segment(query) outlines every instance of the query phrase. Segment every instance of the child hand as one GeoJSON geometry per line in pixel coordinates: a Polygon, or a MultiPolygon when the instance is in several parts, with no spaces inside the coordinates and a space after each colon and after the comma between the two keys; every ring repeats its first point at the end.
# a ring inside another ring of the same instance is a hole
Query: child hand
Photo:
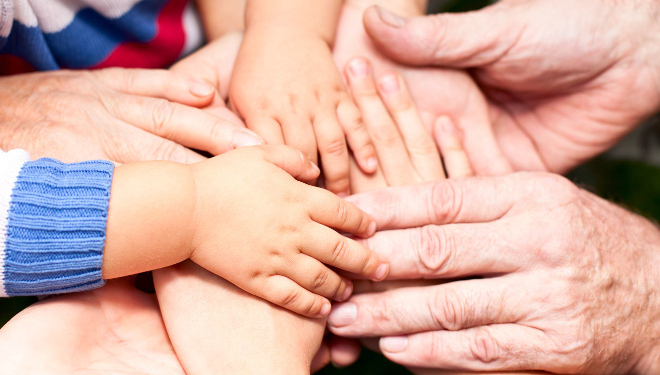
{"type": "Polygon", "coordinates": [[[315,179],[320,171],[301,152],[285,146],[266,146],[239,149],[191,166],[196,190],[196,202],[192,217],[193,234],[191,259],[210,271],[217,274],[250,293],[298,313],[312,317],[326,316],[330,310],[330,303],[325,297],[345,301],[353,291],[350,281],[338,275],[323,263],[376,280],[381,280],[387,275],[389,267],[387,261],[351,239],[345,237],[330,228],[364,237],[372,236],[376,229],[373,219],[349,203],[329,192],[297,181],[315,179]]]}
{"type": "Polygon", "coordinates": [[[288,30],[281,26],[265,30],[249,29],[246,34],[236,62],[229,94],[232,106],[245,118],[248,127],[264,137],[267,142],[273,144],[288,144],[304,152],[312,161],[316,161],[317,145],[320,156],[327,188],[334,193],[349,194],[349,156],[346,141],[350,147],[360,168],[368,173],[375,172],[377,165],[375,149],[361,120],[359,111],[346,91],[340,74],[335,65],[327,42],[317,36],[288,30]]]}

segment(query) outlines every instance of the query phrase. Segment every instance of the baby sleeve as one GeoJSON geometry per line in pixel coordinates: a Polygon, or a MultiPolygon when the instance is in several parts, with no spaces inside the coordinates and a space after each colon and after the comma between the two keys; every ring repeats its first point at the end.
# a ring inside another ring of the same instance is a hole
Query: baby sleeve
{"type": "Polygon", "coordinates": [[[102,262],[111,183],[114,165],[106,161],[89,161],[67,164],[51,159],[40,159],[32,162],[24,151],[14,150],[0,154],[0,262],[0,296],[42,295],[73,292],[93,289],[103,285],[102,272],[102,262]]]}

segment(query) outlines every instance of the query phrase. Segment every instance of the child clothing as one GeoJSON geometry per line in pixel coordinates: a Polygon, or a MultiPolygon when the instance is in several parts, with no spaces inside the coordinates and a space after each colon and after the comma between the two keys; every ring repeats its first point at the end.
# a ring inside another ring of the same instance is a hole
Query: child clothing
{"type": "Polygon", "coordinates": [[[0,0],[0,75],[59,69],[86,69],[112,67],[166,68],[184,55],[201,46],[202,40],[201,22],[189,0],[0,0]]]}
{"type": "Polygon", "coordinates": [[[29,155],[24,150],[14,150],[7,152],[0,151],[0,296],[16,296],[39,295],[74,292],[97,288],[104,284],[102,277],[102,262],[110,194],[114,164],[108,161],[89,161],[67,164],[51,159],[29,160],[29,155]]]}

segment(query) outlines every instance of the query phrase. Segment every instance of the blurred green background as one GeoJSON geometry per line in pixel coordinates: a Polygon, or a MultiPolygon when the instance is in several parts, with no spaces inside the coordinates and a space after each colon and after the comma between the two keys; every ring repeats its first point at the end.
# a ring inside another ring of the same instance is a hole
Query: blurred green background
{"type": "MultiPolygon", "coordinates": [[[[603,197],[609,199],[656,221],[660,221],[660,127],[656,118],[645,124],[610,151],[573,171],[568,175],[573,181],[603,197]]],[[[321,371],[320,375],[379,375],[410,374],[407,370],[388,361],[379,354],[365,350],[357,363],[347,368],[337,369],[329,366],[321,371]]],[[[444,11],[463,11],[480,8],[489,4],[489,0],[452,0],[448,1],[432,0],[429,5],[429,12],[434,13],[444,11]]],[[[11,298],[9,299],[0,299],[0,327],[4,324],[15,314],[36,301],[36,298],[11,298]]]]}

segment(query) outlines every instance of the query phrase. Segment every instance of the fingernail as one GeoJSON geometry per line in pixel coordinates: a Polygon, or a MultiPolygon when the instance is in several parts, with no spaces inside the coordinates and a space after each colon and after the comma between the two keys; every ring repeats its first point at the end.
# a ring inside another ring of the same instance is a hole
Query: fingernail
{"type": "Polygon", "coordinates": [[[319,315],[322,317],[324,317],[330,313],[331,307],[330,303],[326,301],[320,311],[319,315]]]}
{"type": "Polygon", "coordinates": [[[380,340],[380,346],[381,350],[392,353],[398,353],[403,351],[407,348],[408,344],[408,338],[405,336],[395,336],[391,337],[385,337],[380,340]]]}
{"type": "Polygon", "coordinates": [[[441,126],[443,131],[444,132],[450,135],[455,135],[456,133],[456,129],[453,123],[450,118],[444,116],[438,119],[438,124],[439,122],[441,126]]]}
{"type": "Polygon", "coordinates": [[[388,264],[381,264],[377,269],[373,276],[376,281],[378,281],[383,280],[386,276],[388,272],[389,267],[388,264]]]}
{"type": "Polygon", "coordinates": [[[357,308],[356,304],[351,302],[346,302],[348,303],[336,304],[330,313],[328,319],[328,323],[332,326],[337,328],[346,326],[354,323],[357,317],[357,308]]]}
{"type": "Polygon", "coordinates": [[[402,28],[405,24],[405,20],[402,18],[380,7],[377,7],[378,12],[381,19],[384,23],[392,27],[397,28],[402,28]]]}
{"type": "Polygon", "coordinates": [[[367,232],[367,234],[369,237],[374,235],[376,231],[377,227],[377,226],[376,222],[371,222],[369,226],[367,232]]]}
{"type": "Polygon", "coordinates": [[[344,191],[346,192],[341,192],[337,193],[337,196],[343,199],[344,199],[349,196],[349,192],[344,191]]]}
{"type": "Polygon", "coordinates": [[[320,173],[320,169],[318,165],[316,163],[312,162],[311,162],[313,169],[316,174],[319,174],[320,173]]]}
{"type": "Polygon", "coordinates": [[[398,79],[397,79],[396,75],[392,74],[387,74],[379,79],[379,85],[382,91],[387,94],[392,94],[398,92],[400,88],[398,79]]]}
{"type": "Polygon", "coordinates": [[[343,294],[340,298],[339,301],[344,301],[348,299],[352,295],[353,289],[353,284],[349,282],[348,281],[347,286],[343,294]]]}
{"type": "Polygon", "coordinates": [[[194,95],[198,97],[206,97],[210,95],[215,91],[214,87],[208,83],[203,81],[194,81],[190,88],[190,92],[194,95]]]}
{"type": "Polygon", "coordinates": [[[378,160],[374,157],[372,157],[368,159],[366,165],[369,170],[373,172],[377,169],[378,160]]]}
{"type": "Polygon", "coordinates": [[[350,71],[353,76],[357,78],[362,78],[367,76],[369,72],[368,66],[365,60],[360,58],[357,58],[352,61],[349,66],[350,71]]]}
{"type": "Polygon", "coordinates": [[[261,145],[265,144],[262,138],[252,133],[248,132],[240,132],[235,134],[233,139],[234,147],[235,148],[251,146],[261,145]]]}

